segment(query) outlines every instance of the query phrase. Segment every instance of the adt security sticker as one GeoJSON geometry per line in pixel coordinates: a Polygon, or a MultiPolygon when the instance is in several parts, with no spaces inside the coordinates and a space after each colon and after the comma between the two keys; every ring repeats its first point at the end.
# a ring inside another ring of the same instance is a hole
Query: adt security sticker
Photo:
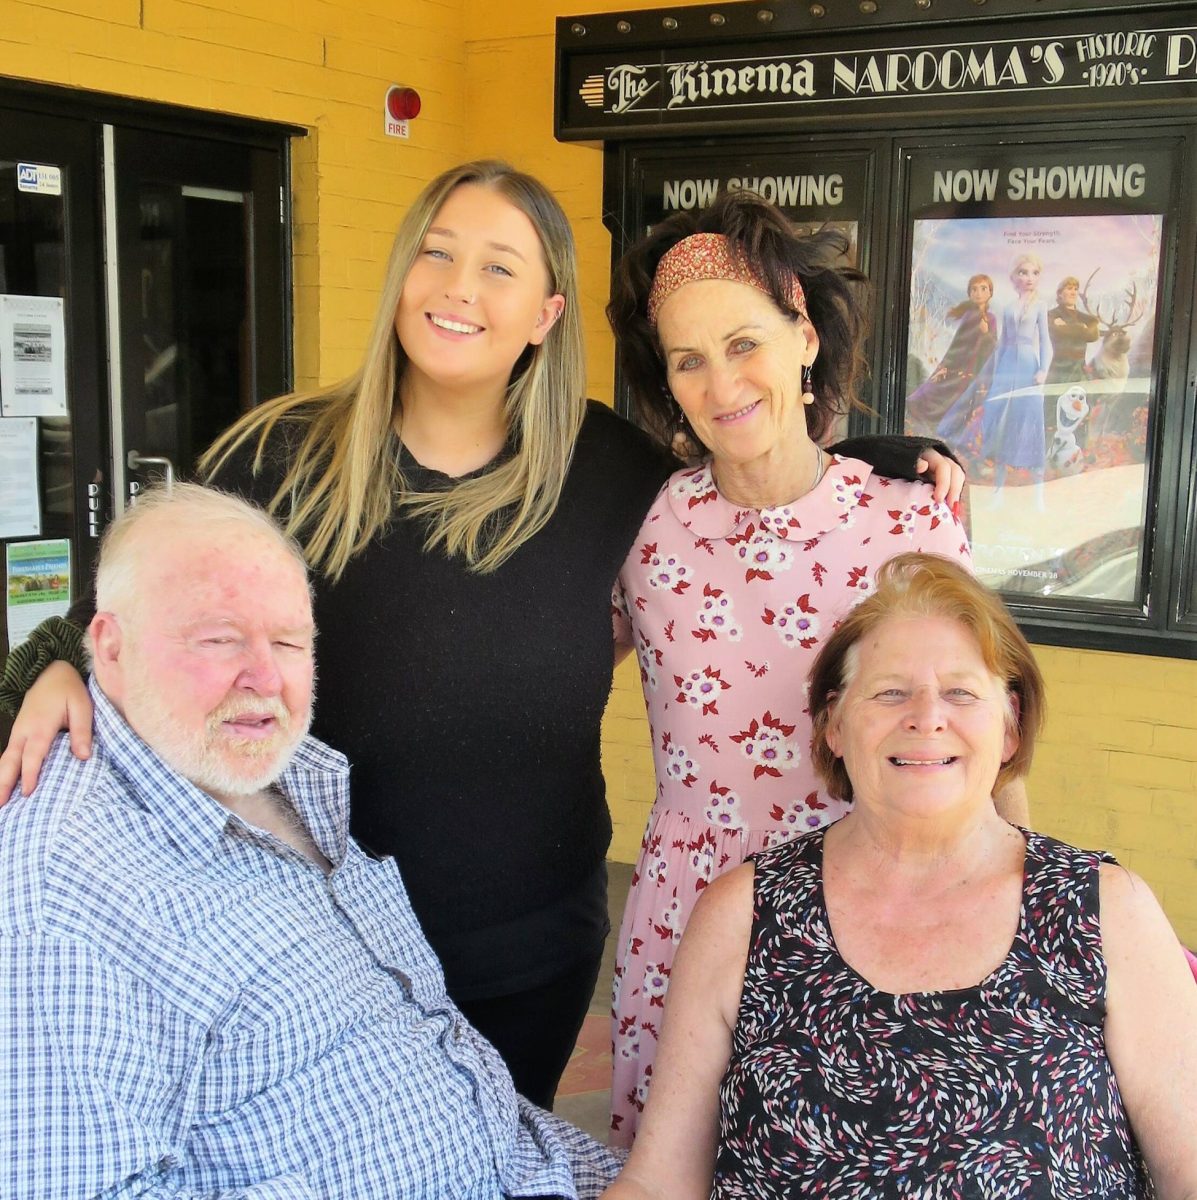
{"type": "Polygon", "coordinates": [[[56,166],[27,163],[17,163],[17,182],[19,191],[58,196],[62,194],[61,169],[56,166]]]}

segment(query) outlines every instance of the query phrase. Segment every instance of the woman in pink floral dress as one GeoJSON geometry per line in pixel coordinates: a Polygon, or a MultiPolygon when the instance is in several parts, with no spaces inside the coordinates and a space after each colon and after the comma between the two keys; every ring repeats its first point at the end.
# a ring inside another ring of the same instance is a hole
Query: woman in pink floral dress
{"type": "Polygon", "coordinates": [[[810,761],[806,674],[822,641],[846,612],[869,592],[877,568],[895,553],[916,549],[970,562],[965,530],[925,485],[876,476],[862,461],[828,455],[818,443],[855,394],[867,324],[865,277],[832,261],[838,234],[799,239],[776,208],[738,192],[697,217],[685,213],[657,228],[620,265],[610,311],[624,372],[641,404],[641,419],[660,434],[674,420],[711,454],[700,466],[676,473],[662,489],[622,570],[615,593],[617,640],[637,653],[649,716],[658,789],[625,911],[613,991],[612,1143],[630,1145],[649,1084],[673,955],[690,911],[704,886],[750,853],[833,821],[846,807],[824,793],[810,761]]]}

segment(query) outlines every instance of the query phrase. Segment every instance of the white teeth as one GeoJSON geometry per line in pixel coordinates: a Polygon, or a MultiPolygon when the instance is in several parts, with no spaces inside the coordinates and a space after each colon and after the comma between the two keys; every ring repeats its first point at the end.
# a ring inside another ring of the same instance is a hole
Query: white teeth
{"type": "Polygon", "coordinates": [[[951,757],[935,760],[917,760],[897,758],[893,760],[896,765],[903,766],[910,765],[914,766],[931,765],[946,765],[953,761],[951,757]]]}
{"type": "Polygon", "coordinates": [[[436,326],[445,330],[465,334],[470,334],[480,332],[482,327],[455,321],[429,314],[429,320],[436,326]]]}
{"type": "Polygon", "coordinates": [[[754,402],[741,409],[729,414],[725,414],[718,418],[721,420],[733,420],[751,411],[759,402],[754,402]]]}

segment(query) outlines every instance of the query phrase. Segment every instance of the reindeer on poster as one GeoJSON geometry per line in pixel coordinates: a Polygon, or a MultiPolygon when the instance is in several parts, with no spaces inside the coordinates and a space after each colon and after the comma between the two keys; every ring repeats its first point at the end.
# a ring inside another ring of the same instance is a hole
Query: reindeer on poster
{"type": "Polygon", "coordinates": [[[1118,399],[1126,392],[1130,376],[1129,354],[1134,335],[1129,331],[1142,321],[1149,308],[1149,299],[1141,297],[1133,280],[1124,291],[1125,315],[1115,305],[1108,316],[1104,313],[1102,304],[1091,304],[1088,295],[1089,288],[1099,271],[1095,270],[1089,277],[1080,293],[1080,301],[1085,313],[1098,321],[1100,329],[1100,347],[1084,368],[1091,409],[1091,436],[1097,438],[1111,432],[1118,399]]]}

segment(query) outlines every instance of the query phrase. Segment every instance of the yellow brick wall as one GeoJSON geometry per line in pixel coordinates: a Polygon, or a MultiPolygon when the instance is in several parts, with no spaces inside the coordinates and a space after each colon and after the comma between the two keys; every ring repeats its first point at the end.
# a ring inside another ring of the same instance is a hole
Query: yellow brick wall
{"type": "Polygon", "coordinates": [[[1031,780],[1032,813],[1036,826],[1069,842],[1112,850],[1122,863],[1146,877],[1186,944],[1197,945],[1197,662],[1036,646],[1037,657],[1048,683],[1049,721],[1036,758],[1031,780]]]}
{"type": "Polygon", "coordinates": [[[430,177],[464,156],[466,123],[463,0],[286,0],[0,0],[0,74],[301,126],[311,135],[294,143],[296,374],[299,387],[348,375],[359,360],[393,234],[405,207],[430,177]],[[424,107],[407,141],[384,137],[382,107],[389,83],[410,84],[420,92],[424,107]]]}
{"type": "MultiPolygon", "coordinates": [[[[1043,831],[1086,846],[1108,848],[1150,882],[1184,940],[1197,946],[1197,662],[1038,647],[1037,653],[1048,682],[1050,718],[1030,782],[1033,822],[1043,831]]],[[[540,176],[557,191],[575,227],[581,257],[592,394],[610,402],[614,352],[601,311],[606,298],[610,240],[600,221],[602,158],[598,147],[555,144],[552,135],[554,16],[649,7],[630,0],[587,0],[565,9],[549,0],[519,0],[496,6],[488,0],[466,0],[466,58],[470,91],[466,151],[507,157],[540,176]]],[[[653,772],[635,663],[626,662],[620,669],[604,724],[604,762],[615,828],[612,857],[633,861],[654,792],[653,772]]]]}

